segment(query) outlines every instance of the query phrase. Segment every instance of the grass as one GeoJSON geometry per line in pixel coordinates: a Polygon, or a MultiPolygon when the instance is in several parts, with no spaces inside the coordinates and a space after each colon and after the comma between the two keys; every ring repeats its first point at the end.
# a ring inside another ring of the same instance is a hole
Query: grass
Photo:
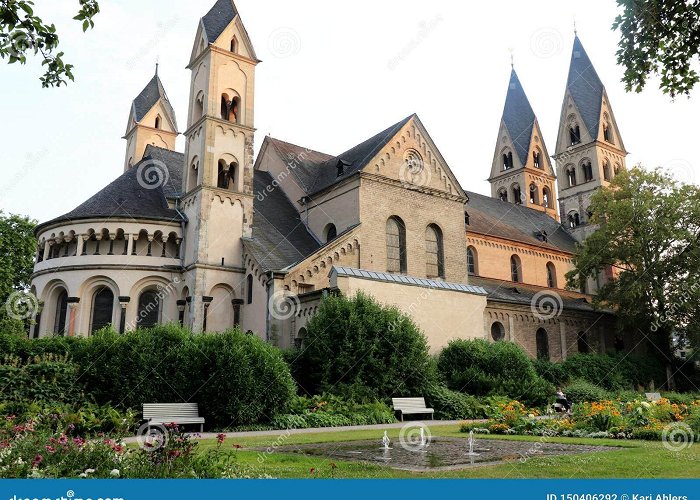
{"type": "MultiPolygon", "coordinates": [[[[575,438],[547,438],[548,442],[572,444],[602,445],[618,447],[615,451],[573,455],[532,458],[525,461],[510,461],[495,465],[483,466],[450,471],[411,472],[393,469],[387,466],[350,461],[332,460],[321,457],[307,456],[300,453],[281,453],[274,450],[279,446],[375,439],[379,442],[381,432],[375,431],[358,430],[352,431],[298,434],[287,434],[282,430],[278,436],[261,436],[227,439],[223,447],[230,450],[232,444],[242,445],[241,449],[230,452],[236,454],[236,460],[256,472],[278,478],[300,478],[323,477],[350,478],[694,478],[700,477],[700,444],[696,444],[682,451],[672,453],[659,442],[575,438]],[[249,448],[270,448],[270,453],[255,451],[249,448]]],[[[466,438],[457,425],[430,427],[433,436],[466,438]]],[[[501,439],[525,441],[537,441],[543,438],[527,436],[504,436],[490,435],[488,439],[501,439]]],[[[202,440],[199,447],[203,451],[216,447],[216,440],[202,440]]],[[[398,440],[399,429],[390,429],[388,433],[393,442],[398,440]]]]}

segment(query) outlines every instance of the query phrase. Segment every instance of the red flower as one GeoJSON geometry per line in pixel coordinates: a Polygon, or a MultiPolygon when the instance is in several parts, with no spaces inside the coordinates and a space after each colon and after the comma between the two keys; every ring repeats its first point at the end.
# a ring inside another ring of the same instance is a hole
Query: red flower
{"type": "Polygon", "coordinates": [[[243,447],[239,444],[233,444],[232,446],[233,448],[238,449],[242,448],[243,447]]]}
{"type": "Polygon", "coordinates": [[[222,444],[224,441],[226,437],[227,436],[223,433],[219,433],[218,435],[217,433],[217,442],[218,444],[222,444]]]}
{"type": "Polygon", "coordinates": [[[37,454],[32,462],[32,468],[37,468],[39,465],[43,460],[43,456],[37,454]]]}
{"type": "Polygon", "coordinates": [[[51,446],[50,445],[46,445],[45,448],[46,449],[48,453],[53,453],[57,450],[51,446]]]}
{"type": "Polygon", "coordinates": [[[7,417],[6,415],[6,420],[8,421],[12,421],[17,417],[14,415],[8,415],[7,417]]]}
{"type": "Polygon", "coordinates": [[[311,468],[310,470],[310,474],[315,474],[316,470],[315,468],[311,468]]]}

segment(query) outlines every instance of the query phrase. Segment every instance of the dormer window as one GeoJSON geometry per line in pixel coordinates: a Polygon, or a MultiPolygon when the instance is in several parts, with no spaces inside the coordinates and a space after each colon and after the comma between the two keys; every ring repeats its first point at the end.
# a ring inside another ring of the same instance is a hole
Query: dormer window
{"type": "Polygon", "coordinates": [[[508,152],[503,154],[503,171],[508,170],[513,168],[513,157],[512,152],[508,152]]]}
{"type": "Polygon", "coordinates": [[[508,194],[506,189],[505,188],[501,188],[498,193],[498,196],[501,201],[507,202],[508,200],[508,194]]]}
{"type": "Polygon", "coordinates": [[[336,167],[337,168],[336,177],[342,177],[345,173],[345,168],[346,164],[343,160],[339,160],[336,167]]]}
{"type": "Polygon", "coordinates": [[[570,138],[570,145],[573,146],[579,144],[581,141],[580,127],[576,124],[577,125],[572,125],[569,130],[570,138]]]}
{"type": "Polygon", "coordinates": [[[548,241],[548,236],[547,232],[543,230],[544,231],[537,231],[535,234],[535,236],[539,241],[546,242],[548,241]]]}
{"type": "Polygon", "coordinates": [[[469,212],[465,212],[465,225],[470,225],[470,217],[468,213],[469,212]]]}

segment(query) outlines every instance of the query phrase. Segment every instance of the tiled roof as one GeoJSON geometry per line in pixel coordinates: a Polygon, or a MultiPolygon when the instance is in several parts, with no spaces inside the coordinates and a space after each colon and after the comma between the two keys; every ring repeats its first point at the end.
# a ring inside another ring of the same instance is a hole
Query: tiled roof
{"type": "Polygon", "coordinates": [[[156,74],[133,101],[133,105],[135,116],[137,122],[141,121],[145,116],[162,97],[163,103],[176,129],[177,129],[175,113],[168,99],[161,81],[156,74]]]}
{"type": "Polygon", "coordinates": [[[308,194],[312,188],[322,165],[327,161],[334,157],[331,155],[312,150],[267,136],[265,140],[269,142],[283,159],[291,166],[290,171],[301,189],[308,194]]]}
{"type": "Polygon", "coordinates": [[[604,90],[604,86],[598,75],[579,38],[575,36],[567,82],[567,87],[577,107],[587,129],[594,140],[598,137],[599,123],[604,90]]]}
{"type": "Polygon", "coordinates": [[[246,246],[253,254],[260,265],[266,270],[281,270],[303,259],[322,246],[307,229],[293,205],[280,188],[270,190],[266,188],[273,185],[273,178],[268,172],[257,170],[254,173],[254,192],[266,194],[263,196],[256,196],[254,200],[254,212],[252,238],[245,239],[246,246]]]}
{"type": "Polygon", "coordinates": [[[360,278],[383,282],[437,289],[468,293],[482,295],[486,295],[486,290],[478,286],[459,283],[453,283],[437,280],[414,277],[405,275],[393,274],[339,266],[333,266],[331,273],[335,273],[339,276],[360,278]]]}
{"type": "Polygon", "coordinates": [[[573,310],[585,312],[611,313],[607,310],[596,310],[592,303],[592,297],[572,291],[560,289],[550,289],[526,284],[481,277],[477,276],[470,276],[469,279],[470,284],[483,288],[488,294],[488,300],[490,300],[530,306],[538,293],[557,296],[561,299],[560,303],[564,310],[573,310]]]}
{"type": "Polygon", "coordinates": [[[509,85],[502,118],[515,147],[518,156],[522,165],[526,164],[529,151],[533,128],[536,117],[522,86],[514,69],[513,69],[510,76],[509,85]]]}
{"type": "Polygon", "coordinates": [[[206,36],[209,43],[214,43],[225,29],[236,16],[237,12],[232,0],[218,0],[202,19],[206,36]]]}
{"type": "Polygon", "coordinates": [[[170,154],[165,153],[159,148],[155,148],[150,151],[154,156],[158,155],[167,166],[169,179],[164,186],[158,183],[158,179],[162,179],[162,173],[159,178],[154,170],[149,175],[149,167],[158,168],[158,165],[154,165],[151,157],[147,156],[97,193],[68,213],[37,226],[37,232],[47,226],[59,222],[88,219],[98,219],[121,218],[181,221],[182,217],[176,210],[168,208],[166,193],[174,191],[175,187],[182,175],[182,155],[178,153],[170,154]]]}
{"type": "Polygon", "coordinates": [[[184,160],[184,154],[152,145],[147,145],[143,156],[165,163],[168,173],[168,178],[163,187],[164,195],[169,199],[179,198],[182,193],[182,187],[184,160]]]}
{"type": "Polygon", "coordinates": [[[540,247],[544,249],[557,250],[571,253],[575,252],[576,240],[563,225],[544,213],[524,206],[511,203],[472,192],[468,192],[469,201],[466,207],[469,217],[469,223],[467,231],[516,241],[540,247]],[[536,233],[547,232],[547,241],[542,241],[536,237],[536,233]]]}

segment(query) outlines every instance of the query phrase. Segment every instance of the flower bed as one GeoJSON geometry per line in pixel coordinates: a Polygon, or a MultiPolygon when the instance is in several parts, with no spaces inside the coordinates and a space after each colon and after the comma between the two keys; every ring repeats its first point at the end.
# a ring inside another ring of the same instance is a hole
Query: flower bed
{"type": "Polygon", "coordinates": [[[476,432],[498,434],[601,438],[661,440],[668,433],[674,430],[681,432],[676,438],[700,441],[700,399],[688,404],[671,403],[668,399],[663,398],[655,402],[637,400],[633,401],[608,400],[575,404],[570,415],[557,418],[538,418],[536,411],[527,409],[521,402],[513,401],[497,406],[487,424],[462,424],[461,432],[476,432]]]}

